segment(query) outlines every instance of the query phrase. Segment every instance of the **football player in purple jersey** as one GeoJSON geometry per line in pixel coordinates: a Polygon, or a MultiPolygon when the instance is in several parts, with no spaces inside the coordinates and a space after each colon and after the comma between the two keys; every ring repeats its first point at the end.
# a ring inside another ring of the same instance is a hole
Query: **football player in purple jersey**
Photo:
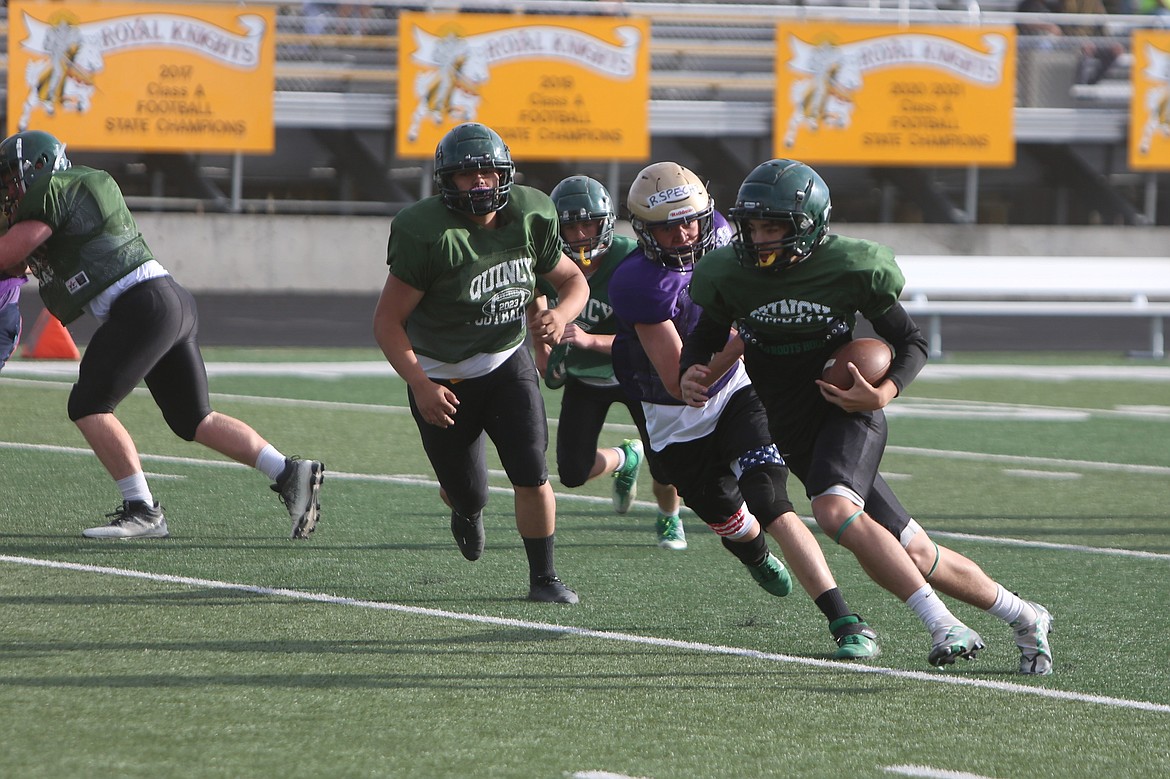
{"type": "Polygon", "coordinates": [[[27,266],[23,264],[11,267],[6,272],[0,271],[0,370],[2,370],[9,357],[13,354],[20,337],[22,321],[19,308],[20,288],[26,281],[27,266]]]}
{"type": "Polygon", "coordinates": [[[529,568],[529,600],[577,604],[579,596],[558,578],[554,564],[555,500],[547,470],[548,423],[533,357],[525,345],[526,325],[534,337],[555,345],[588,299],[588,285],[575,264],[562,254],[558,220],[550,199],[539,190],[513,184],[514,165],[509,149],[497,132],[479,123],[463,123],[450,130],[436,146],[434,175],[438,193],[403,209],[392,222],[387,253],[389,273],[374,315],[374,336],[390,364],[408,385],[408,399],[427,455],[440,485],[440,497],[451,510],[450,529],[464,558],[475,562],[484,552],[485,536],[482,514],[488,497],[485,439],[490,436],[513,488],[516,526],[522,538],[529,568]],[[544,277],[556,290],[561,305],[525,317],[538,277],[544,277]]]}
{"type": "Polygon", "coordinates": [[[874,631],[849,608],[813,535],[796,514],[786,493],[787,465],[768,435],[766,414],[739,361],[743,342],[727,338],[709,389],[710,403],[695,408],[680,400],[679,367],[682,343],[702,313],[687,291],[691,275],[707,251],[730,241],[730,226],[717,210],[702,181],[691,171],[673,162],[660,162],[641,170],[629,191],[627,206],[640,247],[615,270],[608,293],[620,326],[612,349],[615,372],[624,389],[643,405],[651,446],[685,503],[720,536],[724,547],[746,567],[754,580],[771,595],[784,596],[791,591],[791,576],[781,561],[768,550],[767,535],[774,537],[801,585],[824,614],[837,647],[832,656],[839,659],[866,659],[880,654],[874,631]]]}
{"type": "Polygon", "coordinates": [[[983,649],[982,638],[953,615],[934,590],[981,608],[1010,625],[1021,654],[1020,673],[1045,675],[1051,671],[1050,614],[1042,605],[1023,600],[993,580],[974,561],[935,543],[902,506],[878,471],[888,432],[883,408],[916,377],[926,361],[926,341],[898,299],[905,281],[890,249],[875,242],[829,234],[831,204],[828,186],[812,168],[795,160],[777,159],[758,165],[742,183],[730,214],[738,229],[732,245],[709,254],[692,278],[691,295],[704,309],[698,326],[687,336],[682,364],[684,397],[697,405],[708,402],[698,385],[707,380],[706,361],[722,348],[733,326],[744,344],[745,365],[768,412],[771,434],[804,486],[819,526],[853,553],[869,576],[913,609],[932,635],[929,664],[942,667],[983,649]],[[857,314],[861,313],[896,352],[889,374],[876,386],[870,385],[853,365],[854,387],[843,391],[821,380],[822,366],[838,346],[852,338],[857,314]]]}

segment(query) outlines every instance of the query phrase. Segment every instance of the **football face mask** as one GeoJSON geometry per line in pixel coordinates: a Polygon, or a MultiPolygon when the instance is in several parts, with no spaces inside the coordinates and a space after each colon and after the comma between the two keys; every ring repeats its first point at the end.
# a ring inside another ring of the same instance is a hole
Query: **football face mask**
{"type": "Polygon", "coordinates": [[[735,205],[729,213],[737,228],[733,242],[739,261],[746,266],[775,270],[789,267],[805,259],[827,236],[831,207],[828,187],[817,173],[807,165],[790,160],[771,160],[753,170],[740,187],[735,205]]]}

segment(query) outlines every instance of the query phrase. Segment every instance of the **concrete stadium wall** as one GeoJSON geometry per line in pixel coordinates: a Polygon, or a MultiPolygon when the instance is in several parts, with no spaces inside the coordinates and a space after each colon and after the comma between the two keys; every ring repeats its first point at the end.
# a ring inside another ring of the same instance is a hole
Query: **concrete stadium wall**
{"type": "MultiPolygon", "coordinates": [[[[383,217],[138,213],[135,218],[155,256],[188,288],[197,292],[295,292],[378,293],[386,279],[385,252],[391,219],[383,217]]],[[[835,232],[872,239],[893,247],[899,254],[953,254],[1091,256],[1170,256],[1170,227],[1025,227],[886,224],[853,224],[834,222],[835,232]]],[[[630,235],[628,225],[622,224],[619,231],[630,235]]]]}

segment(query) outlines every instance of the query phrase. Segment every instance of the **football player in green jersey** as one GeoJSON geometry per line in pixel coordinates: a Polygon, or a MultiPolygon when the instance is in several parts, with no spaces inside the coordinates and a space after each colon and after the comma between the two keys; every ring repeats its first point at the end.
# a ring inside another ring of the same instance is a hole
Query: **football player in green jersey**
{"type": "Polygon", "coordinates": [[[929,663],[941,667],[983,649],[981,638],[956,618],[935,594],[935,590],[975,606],[1009,623],[1021,654],[1020,672],[1043,675],[1051,671],[1050,614],[1042,605],[1025,601],[995,582],[973,561],[934,542],[902,506],[878,471],[888,433],[883,409],[918,375],[927,358],[925,338],[898,300],[904,281],[891,249],[870,241],[829,234],[831,204],[828,187],[813,169],[798,161],[779,159],[758,165],[742,183],[730,215],[738,230],[730,246],[712,252],[695,268],[690,295],[704,309],[699,324],[686,339],[681,369],[684,398],[696,406],[705,403],[706,362],[724,345],[733,324],[743,340],[745,366],[768,414],[771,433],[792,470],[803,482],[819,526],[853,553],[869,576],[913,609],[933,635],[929,663]],[[859,312],[894,349],[894,360],[887,376],[873,387],[852,364],[855,386],[845,391],[819,380],[823,365],[838,346],[851,339],[859,312]]]}
{"type": "Polygon", "coordinates": [[[555,500],[547,469],[548,423],[532,353],[525,346],[526,324],[535,339],[554,345],[584,306],[590,290],[579,269],[562,253],[558,220],[550,199],[538,190],[513,184],[514,164],[507,146],[495,131],[479,123],[464,123],[450,130],[436,146],[434,178],[439,193],[401,210],[391,225],[387,257],[389,273],[374,315],[374,336],[392,367],[408,383],[408,399],[427,455],[440,485],[440,496],[451,510],[450,529],[462,554],[472,562],[481,556],[485,542],[482,514],[488,496],[485,436],[491,438],[514,490],[516,525],[523,540],[530,570],[529,600],[575,604],[579,597],[558,578],[554,565],[555,500]],[[561,305],[525,317],[539,276],[554,287],[561,305]]]}
{"type": "MultiPolygon", "coordinates": [[[[612,475],[614,511],[626,515],[636,497],[637,477],[643,459],[648,460],[658,512],[656,527],[659,547],[672,550],[686,550],[685,532],[679,517],[680,500],[674,487],[668,484],[648,443],[645,416],[640,403],[625,394],[614,375],[611,352],[616,326],[607,288],[614,269],[638,246],[634,239],[615,234],[616,213],[610,194],[601,183],[587,176],[578,175],[565,178],[549,193],[559,218],[564,253],[576,263],[589,283],[590,297],[580,316],[566,326],[564,336],[557,346],[536,342],[536,365],[550,388],[564,388],[557,434],[557,465],[560,482],[571,489],[600,476],[612,475]],[[598,448],[600,433],[612,404],[626,406],[640,435],[615,447],[598,448]]],[[[555,289],[541,279],[530,312],[556,305],[555,289]]]]}
{"type": "Polygon", "coordinates": [[[175,435],[199,443],[266,474],[292,518],[292,539],[308,538],[319,519],[323,463],[284,456],[244,422],[210,409],[205,365],[197,342],[198,318],[194,298],[158,263],[143,239],[114,179],[104,171],[70,164],[63,143],[46,132],[26,130],[0,142],[0,174],[3,178],[3,204],[10,228],[0,239],[0,270],[30,268],[40,283],[40,295],[47,309],[66,325],[87,311],[101,323],[86,348],[68,402],[68,413],[122,492],[123,501],[107,524],[82,531],[90,538],[166,538],[168,531],[163,511],[148,487],[134,442],[114,413],[115,407],[143,380],[175,435]]]}

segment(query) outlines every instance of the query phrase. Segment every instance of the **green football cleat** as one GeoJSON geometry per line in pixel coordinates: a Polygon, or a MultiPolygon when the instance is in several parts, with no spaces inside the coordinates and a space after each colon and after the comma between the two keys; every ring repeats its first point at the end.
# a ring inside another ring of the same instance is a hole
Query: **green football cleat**
{"type": "Polygon", "coordinates": [[[778,597],[783,597],[789,594],[792,588],[791,578],[783,563],[769,551],[763,562],[755,566],[750,565],[746,566],[754,579],[764,590],[778,597]]]}
{"type": "Polygon", "coordinates": [[[637,496],[637,478],[644,456],[643,446],[639,439],[627,439],[620,445],[625,454],[625,461],[622,467],[613,472],[613,506],[616,513],[621,514],[627,514],[637,496]]]}
{"type": "Polygon", "coordinates": [[[876,640],[878,635],[855,613],[830,622],[830,630],[838,646],[837,650],[831,655],[832,659],[847,660],[873,659],[880,655],[880,648],[876,640]]]}
{"type": "Polygon", "coordinates": [[[659,514],[656,523],[656,529],[659,548],[679,551],[687,549],[687,542],[683,526],[680,519],[677,515],[667,516],[659,514]]]}

